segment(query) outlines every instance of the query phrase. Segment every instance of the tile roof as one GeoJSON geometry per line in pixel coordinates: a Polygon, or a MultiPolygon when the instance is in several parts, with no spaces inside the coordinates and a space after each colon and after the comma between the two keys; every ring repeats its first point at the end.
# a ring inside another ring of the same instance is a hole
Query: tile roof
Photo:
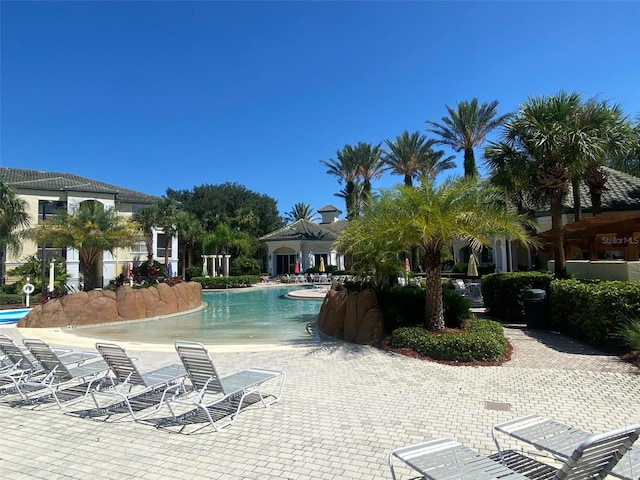
{"type": "Polygon", "coordinates": [[[0,167],[0,174],[9,185],[15,189],[55,190],[60,191],[72,191],[117,194],[117,200],[121,202],[148,204],[158,201],[160,197],[147,194],[71,174],[65,173],[30,170],[5,167],[0,167]]]}
{"type": "Polygon", "coordinates": [[[329,212],[336,212],[341,213],[343,212],[336,207],[330,204],[318,209],[318,213],[329,212]]]}
{"type": "MultiPolygon", "coordinates": [[[[608,178],[606,185],[607,190],[602,193],[602,211],[631,210],[640,210],[640,178],[606,167],[601,167],[608,178]]],[[[592,206],[588,188],[584,182],[580,182],[580,195],[581,207],[583,211],[590,211],[592,206]]],[[[573,210],[573,199],[570,187],[569,192],[566,198],[566,206],[573,210]]]]}
{"type": "Polygon", "coordinates": [[[301,219],[293,223],[266,235],[260,238],[261,241],[294,240],[318,240],[333,241],[337,239],[337,234],[346,225],[346,221],[341,221],[328,224],[318,224],[301,219]],[[340,229],[338,224],[343,224],[340,229]]]}

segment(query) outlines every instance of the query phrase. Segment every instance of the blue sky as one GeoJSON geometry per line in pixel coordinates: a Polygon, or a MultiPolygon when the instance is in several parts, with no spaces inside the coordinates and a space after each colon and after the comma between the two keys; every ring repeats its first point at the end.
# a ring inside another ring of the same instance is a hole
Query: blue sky
{"type": "MultiPolygon", "coordinates": [[[[329,159],[346,144],[392,140],[404,130],[426,132],[425,120],[440,120],[449,105],[476,97],[482,102],[499,100],[499,113],[513,111],[530,96],[551,95],[562,89],[617,102],[636,121],[640,116],[640,37],[636,29],[640,18],[640,1],[567,2],[525,1],[324,2],[0,2],[1,41],[0,166],[67,172],[160,196],[168,189],[192,189],[195,185],[234,182],[275,199],[282,214],[298,202],[309,203],[315,210],[331,203],[344,211],[343,200],[333,195],[342,188],[319,161],[329,159]]],[[[402,181],[402,177],[385,175],[373,187],[388,187],[402,181]]],[[[458,174],[462,174],[462,153],[457,154],[458,174]]]]}

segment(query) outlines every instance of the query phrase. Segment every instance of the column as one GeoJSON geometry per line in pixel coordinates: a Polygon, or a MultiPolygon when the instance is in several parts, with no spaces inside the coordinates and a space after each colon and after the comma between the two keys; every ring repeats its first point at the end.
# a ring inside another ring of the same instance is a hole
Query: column
{"type": "Polygon", "coordinates": [[[223,268],[224,276],[229,276],[230,260],[230,255],[224,255],[224,266],[223,268]]]}

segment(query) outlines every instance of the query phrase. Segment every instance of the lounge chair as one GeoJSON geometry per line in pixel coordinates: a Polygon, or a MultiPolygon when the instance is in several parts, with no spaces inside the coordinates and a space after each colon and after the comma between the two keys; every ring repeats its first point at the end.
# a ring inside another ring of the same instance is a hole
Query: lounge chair
{"type": "MultiPolygon", "coordinates": [[[[542,451],[548,452],[556,458],[563,461],[570,457],[574,448],[593,434],[536,414],[530,414],[494,426],[492,430],[492,436],[499,453],[503,451],[498,443],[498,432],[533,446],[542,451]]],[[[618,463],[610,474],[624,480],[640,480],[640,449],[632,448],[618,463]]]]}
{"type": "Polygon", "coordinates": [[[130,357],[123,347],[117,344],[98,342],[95,347],[108,365],[114,378],[114,385],[104,389],[100,386],[91,392],[92,397],[97,407],[100,408],[96,398],[96,394],[119,398],[125,403],[131,415],[136,421],[156,412],[164,403],[167,396],[178,387],[178,381],[187,374],[182,364],[173,364],[146,372],[140,372],[136,363],[139,363],[138,359],[130,357]],[[130,401],[143,398],[146,394],[162,392],[159,402],[154,402],[154,408],[141,415],[137,415],[130,401]]]}
{"type": "Polygon", "coordinates": [[[428,479],[435,480],[453,479],[486,480],[492,479],[509,480],[587,480],[604,479],[612,470],[640,435],[640,423],[601,434],[591,435],[579,444],[559,468],[539,461],[512,450],[502,451],[489,457],[484,456],[450,439],[439,439],[397,449],[391,452],[388,460],[392,478],[396,479],[393,463],[394,457],[399,459],[428,479]]]}
{"type": "MultiPolygon", "coordinates": [[[[79,363],[70,364],[63,361],[64,356],[60,357],[45,341],[38,339],[26,339],[22,341],[44,371],[43,378],[35,378],[31,377],[24,381],[25,385],[47,389],[51,394],[59,407],[63,407],[59,394],[63,387],[71,386],[75,383],[81,390],[81,396],[71,401],[65,403],[70,405],[86,399],[92,389],[97,387],[100,382],[106,379],[110,367],[102,360],[89,360],[79,363]]],[[[96,358],[99,354],[95,353],[92,358],[96,358]]]]}
{"type": "MultiPolygon", "coordinates": [[[[17,345],[13,339],[7,335],[0,334],[0,353],[4,354],[4,367],[0,373],[0,380],[7,384],[11,383],[16,392],[24,399],[27,399],[21,388],[26,380],[30,377],[43,373],[44,371],[37,361],[25,347],[17,345]]],[[[71,349],[65,349],[55,348],[53,350],[63,362],[69,365],[75,364],[79,364],[89,359],[97,357],[97,353],[83,352],[75,352],[71,349]]]]}
{"type": "Polygon", "coordinates": [[[286,376],[283,371],[258,368],[252,368],[224,377],[220,377],[205,346],[197,342],[176,341],[175,348],[187,372],[187,377],[189,384],[183,382],[181,389],[177,392],[168,404],[174,420],[178,420],[171,405],[175,402],[179,404],[196,407],[204,413],[213,427],[217,431],[231,424],[237,419],[245,399],[250,394],[257,394],[264,406],[268,407],[279,400],[283,392],[286,376]],[[226,422],[216,423],[209,409],[216,406],[221,407],[229,400],[237,400],[237,406],[226,422]],[[268,403],[259,388],[263,383],[280,376],[281,378],[279,393],[268,403]]]}

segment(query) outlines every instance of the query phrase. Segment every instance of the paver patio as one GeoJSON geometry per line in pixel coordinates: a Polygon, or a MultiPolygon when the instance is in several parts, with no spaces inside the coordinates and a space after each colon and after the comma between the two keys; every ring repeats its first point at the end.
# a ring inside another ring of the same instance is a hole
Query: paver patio
{"type": "MultiPolygon", "coordinates": [[[[499,367],[448,366],[390,354],[373,348],[334,342],[237,351],[210,347],[222,375],[253,366],[282,369],[288,374],[283,401],[267,409],[255,405],[247,408],[234,425],[216,434],[210,427],[186,436],[120,417],[102,421],[78,417],[51,405],[12,407],[7,404],[9,396],[0,396],[0,478],[35,479],[193,479],[208,478],[243,479],[388,479],[387,455],[393,448],[446,435],[486,454],[495,452],[490,433],[492,425],[529,412],[542,414],[587,430],[598,431],[640,421],[640,372],[635,367],[555,334],[509,328],[505,330],[514,347],[512,360],[499,367]]],[[[127,343],[125,348],[148,368],[178,361],[173,347],[127,343]]],[[[46,331],[46,338],[51,344],[90,348],[95,341],[59,332],[46,331]]],[[[20,342],[23,336],[45,336],[45,331],[2,329],[20,342]]],[[[397,472],[406,477],[411,471],[400,468],[397,472]]]]}

